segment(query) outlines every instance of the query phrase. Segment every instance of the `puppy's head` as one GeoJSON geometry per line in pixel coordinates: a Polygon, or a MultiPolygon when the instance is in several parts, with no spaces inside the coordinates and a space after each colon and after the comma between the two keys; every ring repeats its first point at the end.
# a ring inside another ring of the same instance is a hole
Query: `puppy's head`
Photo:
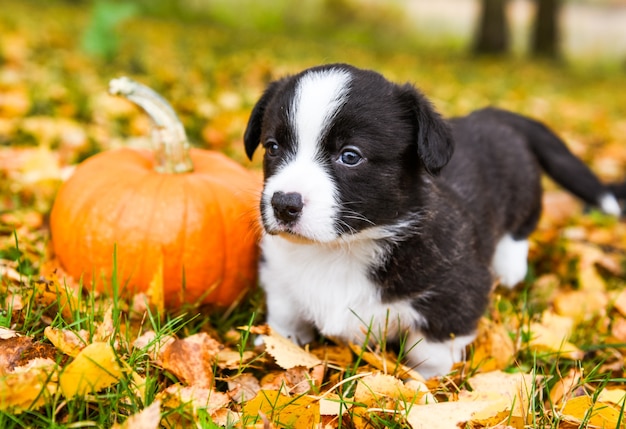
{"type": "Polygon", "coordinates": [[[449,128],[424,97],[411,85],[395,85],[376,73],[340,64],[313,68],[270,84],[252,111],[244,138],[246,153],[251,158],[259,144],[265,149],[263,162],[265,181],[261,202],[263,224],[268,233],[317,242],[331,242],[347,234],[354,234],[374,226],[391,226],[419,207],[418,194],[422,176],[426,173],[437,174],[450,159],[453,149],[449,128]]]}

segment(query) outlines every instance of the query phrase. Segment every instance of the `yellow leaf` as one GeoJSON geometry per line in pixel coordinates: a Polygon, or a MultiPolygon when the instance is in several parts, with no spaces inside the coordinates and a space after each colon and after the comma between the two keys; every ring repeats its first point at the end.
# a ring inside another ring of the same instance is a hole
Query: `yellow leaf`
{"type": "Polygon", "coordinates": [[[582,321],[587,320],[595,316],[604,314],[609,301],[606,293],[601,291],[587,290],[578,290],[559,293],[555,298],[554,303],[555,312],[559,315],[569,317],[577,321],[582,321]]]}
{"type": "Polygon", "coordinates": [[[558,381],[553,387],[550,392],[550,400],[552,404],[559,405],[563,400],[567,400],[571,395],[574,390],[579,384],[582,377],[582,371],[578,369],[572,368],[569,372],[567,376],[558,381]]]}
{"type": "MultiPolygon", "coordinates": [[[[467,382],[473,388],[472,392],[464,391],[459,394],[459,401],[463,402],[470,401],[477,401],[487,404],[482,409],[475,411],[485,410],[483,414],[477,414],[478,418],[487,421],[501,417],[505,409],[508,414],[505,423],[518,428],[523,428],[529,414],[530,399],[533,395],[535,379],[532,374],[515,373],[511,374],[500,371],[494,371],[487,373],[480,373],[470,378],[467,382]]],[[[483,424],[478,420],[476,424],[483,424]]],[[[473,414],[470,420],[474,418],[473,414]]]]}
{"type": "Polygon", "coordinates": [[[108,387],[118,382],[122,375],[122,369],[118,363],[114,352],[110,344],[103,342],[96,342],[89,345],[82,350],[71,363],[66,366],[59,377],[59,381],[61,389],[65,397],[70,398],[76,395],[83,395],[87,393],[96,392],[106,387],[108,387]]]}
{"type": "Polygon", "coordinates": [[[589,291],[605,291],[606,287],[604,279],[600,275],[596,267],[596,263],[600,261],[604,258],[604,253],[595,246],[581,243],[572,243],[568,246],[568,250],[573,253],[578,255],[579,259],[578,266],[578,282],[580,290],[589,291]]]}
{"type": "Polygon", "coordinates": [[[459,427],[465,427],[465,422],[470,421],[475,413],[491,405],[490,401],[475,401],[471,402],[443,402],[431,404],[415,406],[410,409],[407,416],[407,420],[413,429],[459,429],[459,427]]]}
{"type": "Polygon", "coordinates": [[[563,407],[560,412],[562,419],[573,424],[581,425],[586,422],[585,427],[592,428],[617,428],[620,421],[619,427],[624,427],[625,423],[619,411],[608,403],[596,402],[595,404],[590,396],[580,396],[568,400],[563,407]]]}
{"type": "Polygon", "coordinates": [[[584,353],[575,346],[567,341],[567,336],[563,337],[562,333],[553,331],[550,328],[539,323],[532,323],[530,327],[531,335],[531,339],[529,345],[532,351],[540,353],[557,354],[573,360],[583,359],[584,353]]]}
{"type": "Polygon", "coordinates": [[[515,352],[515,346],[505,327],[501,324],[492,321],[483,317],[480,321],[478,328],[478,334],[473,344],[472,365],[477,367],[482,372],[486,372],[504,369],[512,362],[515,352]]]}
{"type": "Polygon", "coordinates": [[[303,366],[309,368],[322,364],[321,360],[311,353],[303,349],[285,337],[270,329],[269,335],[263,335],[263,339],[267,353],[273,357],[278,365],[284,369],[289,369],[298,366],[303,366]]]}
{"type": "Polygon", "coordinates": [[[54,382],[54,376],[57,366],[55,362],[50,359],[44,359],[38,358],[30,361],[27,365],[15,368],[13,372],[5,375],[0,375],[0,411],[10,411],[14,413],[19,413],[25,410],[38,408],[46,403],[56,390],[56,385],[54,382]]]}
{"type": "Polygon", "coordinates": [[[523,417],[519,416],[513,415],[511,407],[512,406],[507,399],[496,400],[484,408],[473,413],[468,424],[471,428],[483,428],[492,427],[500,425],[504,425],[520,429],[523,429],[525,425],[523,417]]]}
{"type": "Polygon", "coordinates": [[[598,402],[602,402],[614,404],[620,407],[624,406],[626,398],[626,390],[622,389],[603,389],[599,394],[597,400],[598,402]]]}
{"type": "Polygon", "coordinates": [[[320,415],[319,404],[317,399],[308,396],[290,397],[283,395],[276,391],[261,390],[255,398],[248,402],[243,406],[242,417],[244,427],[261,421],[263,415],[271,422],[275,423],[281,427],[291,427],[297,429],[308,429],[316,426],[320,421],[320,415]]]}
{"type": "Polygon", "coordinates": [[[423,390],[413,389],[406,386],[397,378],[393,376],[380,373],[376,373],[359,379],[357,385],[354,397],[355,402],[361,403],[368,407],[386,408],[392,401],[395,408],[396,404],[401,404],[404,409],[408,408],[415,403],[420,403],[421,398],[429,391],[421,382],[419,386],[424,386],[423,390]]]}

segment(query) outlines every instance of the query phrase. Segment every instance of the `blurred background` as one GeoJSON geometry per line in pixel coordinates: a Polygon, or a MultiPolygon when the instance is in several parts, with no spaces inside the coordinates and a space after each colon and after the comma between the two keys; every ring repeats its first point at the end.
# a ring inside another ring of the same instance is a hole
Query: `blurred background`
{"type": "MultiPolygon", "coordinates": [[[[496,105],[542,119],[564,136],[571,148],[607,179],[622,178],[625,165],[626,107],[626,0],[271,0],[141,0],[133,1],[77,0],[19,1],[4,2],[0,22],[0,147],[0,167],[4,178],[63,179],[72,165],[101,150],[118,146],[149,145],[150,123],[144,115],[128,103],[107,95],[108,80],[125,74],[155,89],[171,102],[181,118],[193,144],[226,152],[241,163],[258,168],[258,159],[250,164],[243,153],[242,136],[250,110],[270,80],[320,63],[345,62],[377,70],[393,80],[413,83],[422,89],[444,115],[459,115],[487,105],[496,105]]],[[[21,187],[0,180],[0,190],[5,195],[21,187]]],[[[13,203],[5,198],[0,210],[13,203]]]]}

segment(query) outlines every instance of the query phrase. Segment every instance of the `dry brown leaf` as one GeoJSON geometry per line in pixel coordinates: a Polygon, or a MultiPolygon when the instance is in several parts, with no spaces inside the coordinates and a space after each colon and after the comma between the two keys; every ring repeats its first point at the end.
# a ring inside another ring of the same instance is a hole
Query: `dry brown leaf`
{"type": "Polygon", "coordinates": [[[44,330],[44,334],[53,345],[62,352],[72,357],[76,357],[81,350],[84,349],[89,342],[89,332],[81,329],[78,333],[67,329],[61,329],[48,326],[44,330]]]}
{"type": "Polygon", "coordinates": [[[217,366],[221,369],[237,369],[253,360],[257,355],[254,351],[245,351],[241,352],[234,350],[230,348],[224,348],[218,352],[217,359],[217,366]]]}
{"type": "Polygon", "coordinates": [[[101,342],[95,342],[85,347],[76,357],[73,361],[64,368],[59,377],[59,383],[62,391],[65,397],[71,398],[77,395],[83,395],[87,393],[96,392],[104,388],[117,383],[122,375],[122,369],[117,361],[114,350],[109,343],[101,342]]]}
{"type": "Polygon", "coordinates": [[[311,368],[322,363],[321,360],[311,353],[303,349],[288,339],[282,336],[270,328],[269,334],[263,335],[263,339],[267,353],[272,356],[278,365],[284,369],[288,369],[300,366],[311,368]]]}
{"type": "Polygon", "coordinates": [[[186,338],[172,341],[167,347],[162,349],[159,357],[159,361],[163,368],[168,370],[174,374],[180,381],[186,384],[209,389],[213,387],[213,366],[217,355],[222,345],[205,333],[199,333],[186,338]]]}
{"type": "Polygon", "coordinates": [[[144,350],[154,362],[159,362],[159,358],[163,350],[167,348],[171,343],[175,341],[175,338],[169,335],[162,335],[157,337],[156,331],[147,331],[134,340],[132,344],[135,348],[144,350]]]}
{"type": "Polygon", "coordinates": [[[323,365],[319,365],[310,370],[303,366],[297,366],[281,372],[272,372],[265,375],[261,381],[261,390],[275,390],[287,395],[301,395],[319,389],[323,376],[323,365]],[[316,369],[321,368],[321,377],[318,370],[316,369]],[[317,378],[313,377],[317,374],[317,378]]]}
{"type": "Polygon", "coordinates": [[[35,342],[33,338],[21,336],[15,336],[7,339],[0,339],[0,376],[13,371],[17,367],[23,366],[33,359],[44,358],[49,358],[54,360],[56,356],[56,350],[54,347],[44,343],[35,342]]]}
{"type": "Polygon", "coordinates": [[[230,397],[226,394],[209,389],[195,386],[184,386],[177,384],[169,387],[157,394],[157,397],[162,400],[163,406],[168,408],[191,407],[192,412],[196,416],[199,409],[205,410],[210,415],[223,408],[227,407],[230,402],[230,397]]]}
{"type": "Polygon", "coordinates": [[[138,413],[130,416],[124,423],[113,425],[112,429],[156,429],[160,427],[161,413],[161,400],[155,400],[152,404],[138,413]]]}
{"type": "Polygon", "coordinates": [[[229,380],[228,381],[228,394],[235,402],[240,403],[250,400],[256,396],[261,389],[258,379],[251,374],[247,373],[243,373],[229,380]]]}

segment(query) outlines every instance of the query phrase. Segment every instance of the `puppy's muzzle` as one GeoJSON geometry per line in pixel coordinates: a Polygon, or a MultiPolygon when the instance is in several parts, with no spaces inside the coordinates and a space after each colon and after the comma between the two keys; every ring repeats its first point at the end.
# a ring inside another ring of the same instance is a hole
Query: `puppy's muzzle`
{"type": "Polygon", "coordinates": [[[274,193],[271,199],[271,205],[277,220],[285,224],[290,224],[295,222],[300,217],[304,205],[301,194],[293,192],[286,193],[278,191],[274,193]]]}

